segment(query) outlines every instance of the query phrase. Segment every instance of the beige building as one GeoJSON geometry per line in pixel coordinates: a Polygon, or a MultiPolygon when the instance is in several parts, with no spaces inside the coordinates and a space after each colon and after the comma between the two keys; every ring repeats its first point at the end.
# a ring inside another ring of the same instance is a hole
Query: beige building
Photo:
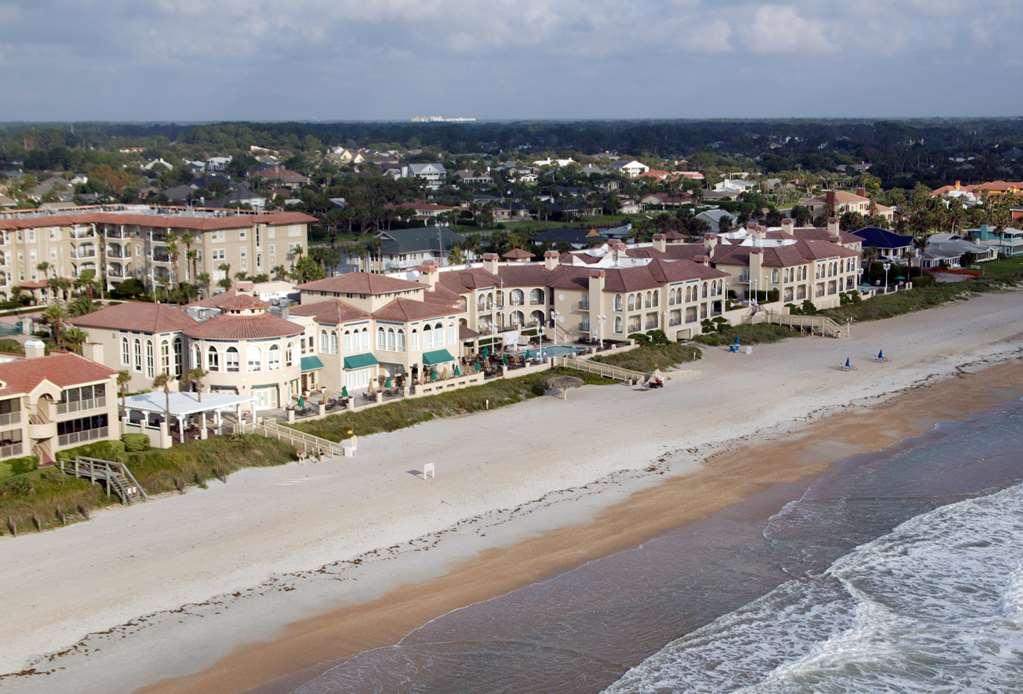
{"type": "Polygon", "coordinates": [[[220,265],[229,264],[231,274],[243,271],[253,274],[270,274],[277,265],[291,268],[299,256],[308,250],[307,227],[316,218],[297,212],[254,213],[249,211],[122,205],[62,209],[58,211],[0,211],[0,293],[7,294],[19,283],[46,279],[38,264],[48,262],[50,276],[77,278],[90,269],[110,287],[128,278],[137,278],[150,287],[167,284],[174,275],[180,281],[196,283],[198,275],[208,274],[213,284],[225,276],[220,265]]]}
{"type": "Polygon", "coordinates": [[[117,440],[120,436],[120,425],[117,414],[116,371],[74,354],[62,353],[44,356],[42,342],[26,344],[26,358],[0,364],[0,460],[35,455],[41,465],[52,464],[58,451],[105,439],[117,440]]]}

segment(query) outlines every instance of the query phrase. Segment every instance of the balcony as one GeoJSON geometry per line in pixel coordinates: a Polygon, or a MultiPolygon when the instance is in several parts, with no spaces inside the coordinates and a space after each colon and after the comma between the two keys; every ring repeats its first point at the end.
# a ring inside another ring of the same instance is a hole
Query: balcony
{"type": "Polygon", "coordinates": [[[97,256],[95,247],[89,247],[87,248],[79,248],[71,251],[70,258],[73,260],[77,260],[96,259],[97,256]]]}
{"type": "Polygon", "coordinates": [[[33,416],[30,420],[28,428],[28,434],[31,439],[40,440],[51,438],[57,434],[57,423],[54,421],[49,421],[42,418],[33,416]]]}
{"type": "Polygon", "coordinates": [[[104,397],[81,400],[75,400],[66,402],[62,401],[57,403],[57,414],[60,415],[93,409],[106,407],[106,399],[104,397]]]}
{"type": "Polygon", "coordinates": [[[64,434],[60,435],[58,441],[60,446],[74,445],[100,439],[104,439],[108,437],[109,428],[105,426],[98,428],[64,434]]]}
{"type": "Polygon", "coordinates": [[[104,236],[108,239],[114,240],[127,238],[127,234],[123,230],[119,228],[109,228],[104,232],[104,236]]]}
{"type": "Polygon", "coordinates": [[[21,418],[21,413],[20,409],[15,411],[0,414],[0,426],[4,427],[17,425],[20,424],[21,418]]]}
{"type": "Polygon", "coordinates": [[[108,258],[125,258],[130,256],[126,249],[123,249],[119,246],[108,246],[106,254],[108,258]]]}
{"type": "Polygon", "coordinates": [[[576,310],[581,311],[590,311],[590,305],[588,301],[579,301],[576,306],[576,310]]]}
{"type": "Polygon", "coordinates": [[[151,255],[152,261],[159,263],[171,263],[171,256],[165,251],[158,250],[154,250],[151,255]]]}

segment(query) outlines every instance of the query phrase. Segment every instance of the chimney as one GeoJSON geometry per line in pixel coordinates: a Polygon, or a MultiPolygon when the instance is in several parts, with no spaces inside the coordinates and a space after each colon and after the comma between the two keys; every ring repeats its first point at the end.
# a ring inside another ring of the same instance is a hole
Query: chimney
{"type": "Polygon", "coordinates": [[[709,257],[713,257],[716,247],[718,243],[718,237],[712,234],[704,235],[704,247],[706,251],[706,255],[709,257]]]}
{"type": "Polygon", "coordinates": [[[104,363],[104,351],[102,343],[96,342],[90,342],[83,345],[82,354],[85,358],[97,363],[102,364],[104,363]]]}
{"type": "Polygon", "coordinates": [[[834,242],[838,242],[841,238],[840,233],[840,226],[838,218],[834,217],[830,217],[827,222],[827,228],[829,239],[834,242]]]}
{"type": "Polygon", "coordinates": [[[837,197],[834,190],[827,190],[825,196],[825,213],[829,216],[835,216],[837,204],[837,197]]]}
{"type": "Polygon", "coordinates": [[[710,265],[710,256],[705,254],[694,256],[693,262],[709,267],[710,265]]]}
{"type": "Polygon", "coordinates": [[[544,253],[544,265],[546,270],[551,271],[557,268],[560,263],[560,253],[555,250],[549,250],[544,253]]]}
{"type": "Polygon", "coordinates": [[[30,359],[39,358],[45,356],[45,344],[40,340],[33,339],[25,341],[24,345],[25,358],[30,359]]]}
{"type": "Polygon", "coordinates": [[[422,280],[427,284],[430,291],[435,290],[439,277],[439,269],[437,263],[433,261],[425,261],[420,267],[420,271],[422,276],[422,280]]]}
{"type": "Polygon", "coordinates": [[[496,276],[499,272],[499,255],[495,253],[485,253],[482,257],[484,270],[496,276]]]}
{"type": "Polygon", "coordinates": [[[763,256],[761,248],[754,248],[750,250],[749,259],[749,275],[750,281],[756,281],[758,286],[758,291],[764,289],[761,281],[763,256]]]}
{"type": "MultiPolygon", "coordinates": [[[[603,293],[605,286],[606,276],[604,271],[602,270],[590,276],[588,282],[588,304],[591,310],[600,311],[603,305],[602,300],[603,293]]],[[[591,325],[591,329],[596,326],[591,325]]]]}
{"type": "Polygon", "coordinates": [[[763,240],[766,236],[765,229],[758,224],[754,222],[749,222],[746,227],[751,236],[759,240],[763,240]]]}
{"type": "Polygon", "coordinates": [[[781,220],[781,226],[783,233],[791,235],[794,233],[795,224],[793,218],[786,217],[781,220]]]}
{"type": "Polygon", "coordinates": [[[658,233],[653,235],[652,239],[653,243],[653,248],[659,252],[663,253],[666,252],[666,247],[667,243],[666,236],[662,233],[658,233]]]}

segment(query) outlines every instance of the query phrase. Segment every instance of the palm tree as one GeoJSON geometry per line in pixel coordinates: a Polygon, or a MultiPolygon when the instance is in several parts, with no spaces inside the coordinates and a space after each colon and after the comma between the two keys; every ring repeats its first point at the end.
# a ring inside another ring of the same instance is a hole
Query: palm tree
{"type": "Polygon", "coordinates": [[[55,343],[58,349],[62,347],[62,331],[67,314],[66,310],[62,304],[55,303],[48,306],[43,313],[43,320],[48,324],[55,343]]]}
{"type": "Polygon", "coordinates": [[[169,431],[170,423],[170,384],[174,378],[169,373],[163,372],[156,376],[152,385],[154,389],[163,389],[165,397],[165,420],[169,431]]]}
{"type": "Polygon", "coordinates": [[[87,333],[79,328],[75,327],[70,327],[63,331],[62,336],[62,341],[67,348],[76,353],[81,354],[81,346],[87,341],[88,337],[87,333]]]}
{"type": "Polygon", "coordinates": [[[49,271],[52,267],[50,263],[46,261],[42,261],[37,264],[36,268],[39,272],[43,273],[44,277],[48,277],[49,271]]]}
{"type": "Polygon", "coordinates": [[[194,386],[197,393],[199,402],[202,402],[203,380],[207,374],[200,366],[187,371],[184,375],[184,381],[194,386]]]}
{"type": "Polygon", "coordinates": [[[91,302],[94,296],[96,284],[95,280],[96,276],[96,271],[92,269],[84,269],[75,281],[75,287],[84,292],[88,300],[91,302]]]}
{"type": "Polygon", "coordinates": [[[272,273],[275,280],[281,281],[287,279],[288,270],[282,265],[277,265],[272,269],[272,273]]]}
{"type": "Polygon", "coordinates": [[[117,372],[117,380],[118,389],[121,399],[121,403],[122,411],[126,406],[126,402],[127,386],[130,382],[131,378],[131,374],[126,370],[122,370],[117,372]]]}
{"type": "Polygon", "coordinates": [[[196,276],[197,283],[203,288],[204,297],[208,297],[210,293],[211,278],[209,273],[202,272],[196,276]]]}
{"type": "Polygon", "coordinates": [[[230,289],[231,285],[230,270],[230,264],[225,262],[219,265],[218,268],[225,276],[217,283],[226,290],[230,289]]]}
{"type": "Polygon", "coordinates": [[[178,262],[179,256],[178,235],[174,233],[170,233],[166,238],[166,248],[172,267],[170,282],[171,289],[176,286],[178,282],[178,262]]]}
{"type": "MultiPolygon", "coordinates": [[[[198,275],[197,266],[198,260],[198,251],[194,249],[189,248],[186,254],[188,265],[191,271],[190,274],[190,278],[193,282],[197,281],[198,275]]],[[[191,236],[185,236],[186,244],[190,245],[193,240],[191,236]]]]}

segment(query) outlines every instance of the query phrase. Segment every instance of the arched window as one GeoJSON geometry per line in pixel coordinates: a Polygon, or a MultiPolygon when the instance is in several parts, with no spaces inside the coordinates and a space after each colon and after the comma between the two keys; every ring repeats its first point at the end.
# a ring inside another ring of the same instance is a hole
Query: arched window
{"type": "Polygon", "coordinates": [[[486,307],[488,310],[493,308],[493,294],[489,292],[486,296],[486,307]]]}
{"type": "Polygon", "coordinates": [[[294,342],[289,341],[286,346],[285,351],[285,365],[289,367],[293,366],[294,360],[294,342]]]}
{"type": "Polygon", "coordinates": [[[484,310],[486,307],[486,295],[480,294],[477,301],[477,306],[478,310],[484,310]]]}
{"type": "Polygon", "coordinates": [[[231,372],[239,372],[239,354],[237,348],[231,346],[226,351],[225,361],[226,371],[231,372]]]}
{"type": "Polygon", "coordinates": [[[615,333],[623,333],[623,320],[621,316],[616,316],[615,318],[614,327],[615,333]]]}
{"type": "Polygon", "coordinates": [[[419,332],[414,328],[411,332],[411,346],[413,350],[418,350],[420,346],[419,341],[419,332]]]}
{"type": "Polygon", "coordinates": [[[525,321],[523,312],[519,311],[513,311],[511,314],[511,323],[514,327],[518,327],[522,325],[525,321]]]}
{"type": "Polygon", "coordinates": [[[708,294],[708,284],[709,283],[705,282],[702,285],[702,298],[707,298],[708,294]]]}
{"type": "Polygon", "coordinates": [[[146,345],[146,359],[147,375],[150,379],[155,377],[155,367],[154,348],[151,340],[147,340],[146,345]]]}
{"type": "Polygon", "coordinates": [[[406,352],[406,342],[405,331],[402,329],[398,329],[397,334],[397,351],[402,352],[406,352]]]}
{"type": "Polygon", "coordinates": [[[360,349],[363,351],[368,351],[370,348],[370,337],[368,327],[364,327],[361,332],[360,345],[360,349]]]}
{"type": "Polygon", "coordinates": [[[659,291],[654,291],[652,294],[652,305],[655,307],[659,306],[659,291]]]}
{"type": "Polygon", "coordinates": [[[433,340],[432,329],[430,325],[426,325],[422,328],[423,340],[423,349],[426,350],[432,348],[433,344],[433,340]]]}
{"type": "Polygon", "coordinates": [[[458,329],[456,323],[450,322],[448,326],[447,335],[447,344],[452,345],[458,345],[458,329]]]}
{"type": "Polygon", "coordinates": [[[350,330],[345,330],[343,334],[343,349],[345,354],[353,352],[352,342],[352,338],[350,330]]]}
{"type": "Polygon", "coordinates": [[[443,347],[445,343],[444,340],[444,327],[442,323],[437,323],[434,327],[434,335],[435,345],[438,347],[443,347]]]}
{"type": "Polygon", "coordinates": [[[170,346],[167,340],[161,341],[160,354],[161,373],[171,374],[170,353],[170,346]]]}
{"type": "Polygon", "coordinates": [[[142,353],[141,340],[136,338],[134,342],[135,371],[142,373],[142,353]]]}
{"type": "Polygon", "coordinates": [[[530,304],[541,304],[545,303],[545,290],[540,288],[533,288],[530,293],[530,304]]]}
{"type": "Polygon", "coordinates": [[[330,353],[335,355],[338,351],[338,336],[337,332],[332,330],[330,333],[330,353]]]}
{"type": "Polygon", "coordinates": [[[387,350],[392,352],[396,350],[396,334],[394,328],[389,328],[387,331],[387,350]]]}
{"type": "Polygon", "coordinates": [[[278,345],[274,344],[269,348],[268,365],[269,370],[276,370],[280,368],[280,350],[278,345]]]}
{"type": "Polygon", "coordinates": [[[544,322],[544,312],[537,310],[530,313],[530,321],[538,325],[542,326],[544,322]]]}
{"type": "Polygon", "coordinates": [[[325,329],[321,329],[320,336],[320,353],[329,353],[329,343],[328,334],[325,329]]]}
{"type": "Polygon", "coordinates": [[[249,372],[254,372],[262,370],[262,351],[258,346],[252,345],[248,347],[248,362],[247,367],[249,372]]]}
{"type": "Polygon", "coordinates": [[[130,365],[130,350],[129,341],[127,337],[122,337],[121,344],[121,361],[122,365],[130,365]]]}
{"type": "Polygon", "coordinates": [[[630,294],[628,298],[628,310],[631,311],[635,309],[635,295],[630,294]]]}
{"type": "Polygon", "coordinates": [[[192,351],[191,356],[191,368],[197,368],[201,369],[203,366],[201,359],[201,349],[199,345],[195,344],[192,351]]]}
{"type": "Polygon", "coordinates": [[[510,294],[510,301],[511,305],[522,305],[524,302],[524,292],[520,289],[513,289],[510,294]]]}
{"type": "Polygon", "coordinates": [[[383,327],[378,327],[377,332],[376,345],[378,349],[386,349],[386,342],[385,331],[383,327]]]}
{"type": "Polygon", "coordinates": [[[623,298],[621,294],[616,294],[614,301],[614,311],[621,311],[623,308],[623,298]]]}
{"type": "Polygon", "coordinates": [[[207,351],[208,371],[213,372],[219,371],[219,354],[215,346],[210,346],[207,351]]]}

